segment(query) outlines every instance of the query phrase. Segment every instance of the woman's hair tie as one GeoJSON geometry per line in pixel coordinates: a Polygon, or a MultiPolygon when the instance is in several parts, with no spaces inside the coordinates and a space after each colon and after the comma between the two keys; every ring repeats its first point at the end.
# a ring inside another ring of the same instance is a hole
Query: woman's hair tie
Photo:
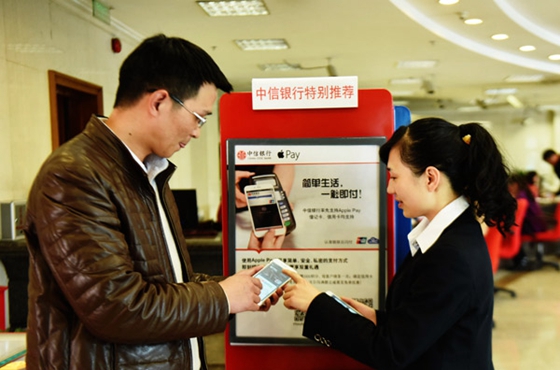
{"type": "Polygon", "coordinates": [[[471,141],[471,135],[469,134],[467,134],[463,136],[462,139],[465,144],[470,145],[471,141]]]}

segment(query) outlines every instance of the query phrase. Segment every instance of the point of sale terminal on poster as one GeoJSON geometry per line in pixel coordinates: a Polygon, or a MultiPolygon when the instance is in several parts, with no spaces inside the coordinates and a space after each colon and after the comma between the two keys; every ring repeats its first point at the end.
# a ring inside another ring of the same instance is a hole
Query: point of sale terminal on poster
{"type": "MultiPolygon", "coordinates": [[[[355,299],[373,307],[378,307],[385,294],[385,273],[386,225],[385,166],[380,162],[378,152],[385,139],[375,137],[353,138],[260,139],[228,139],[227,144],[229,211],[229,271],[233,272],[266,263],[276,257],[292,267],[319,289],[355,299]],[[262,236],[271,230],[281,243],[262,246],[262,236]]],[[[232,344],[312,344],[301,336],[304,317],[303,312],[288,310],[280,302],[267,312],[237,314],[232,323],[230,335],[232,344]]]]}

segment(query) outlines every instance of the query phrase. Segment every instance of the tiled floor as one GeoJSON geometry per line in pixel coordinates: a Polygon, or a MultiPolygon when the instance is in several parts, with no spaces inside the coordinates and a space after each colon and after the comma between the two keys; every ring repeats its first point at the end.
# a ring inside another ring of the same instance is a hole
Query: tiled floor
{"type": "Polygon", "coordinates": [[[560,369],[560,272],[550,267],[546,267],[540,270],[515,274],[503,277],[502,281],[515,278],[506,285],[517,293],[515,299],[504,293],[498,293],[495,298],[495,309],[494,316],[496,325],[493,338],[493,355],[495,370],[537,370],[560,369]]]}
{"type": "MultiPolygon", "coordinates": [[[[560,272],[550,267],[544,267],[543,269],[527,272],[516,272],[500,271],[496,276],[496,284],[504,286],[515,291],[517,297],[513,298],[508,294],[500,292],[495,295],[495,310],[494,314],[495,324],[493,340],[493,358],[495,370],[543,370],[560,369],[560,272]]],[[[217,334],[206,338],[207,348],[207,357],[211,370],[224,370],[224,338],[222,334],[217,334]]],[[[559,261],[552,256],[552,260],[559,261]]]]}

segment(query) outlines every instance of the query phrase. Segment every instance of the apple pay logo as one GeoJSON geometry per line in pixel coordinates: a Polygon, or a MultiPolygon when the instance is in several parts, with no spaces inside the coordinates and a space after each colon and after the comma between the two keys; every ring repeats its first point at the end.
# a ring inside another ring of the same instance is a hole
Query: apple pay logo
{"type": "Polygon", "coordinates": [[[289,150],[281,150],[277,153],[277,157],[280,159],[285,159],[298,160],[301,153],[300,152],[296,152],[289,150]]]}

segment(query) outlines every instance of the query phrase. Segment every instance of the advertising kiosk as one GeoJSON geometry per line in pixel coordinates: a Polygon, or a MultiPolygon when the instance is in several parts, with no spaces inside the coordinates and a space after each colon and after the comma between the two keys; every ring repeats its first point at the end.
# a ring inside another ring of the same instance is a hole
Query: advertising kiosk
{"type": "MultiPolygon", "coordinates": [[[[356,299],[375,308],[383,307],[387,283],[394,273],[394,215],[393,198],[386,193],[386,170],[378,155],[379,147],[393,134],[395,122],[391,94],[385,90],[358,90],[356,77],[254,80],[252,92],[227,94],[220,99],[221,165],[224,274],[228,275],[277,258],[285,262],[320,289],[356,299]],[[260,236],[272,229],[280,243],[262,246],[260,236]]],[[[335,350],[322,346],[302,336],[304,313],[286,309],[281,301],[268,312],[249,312],[235,315],[226,331],[225,360],[227,370],[277,369],[320,370],[363,369],[369,368],[335,350]]]]}

